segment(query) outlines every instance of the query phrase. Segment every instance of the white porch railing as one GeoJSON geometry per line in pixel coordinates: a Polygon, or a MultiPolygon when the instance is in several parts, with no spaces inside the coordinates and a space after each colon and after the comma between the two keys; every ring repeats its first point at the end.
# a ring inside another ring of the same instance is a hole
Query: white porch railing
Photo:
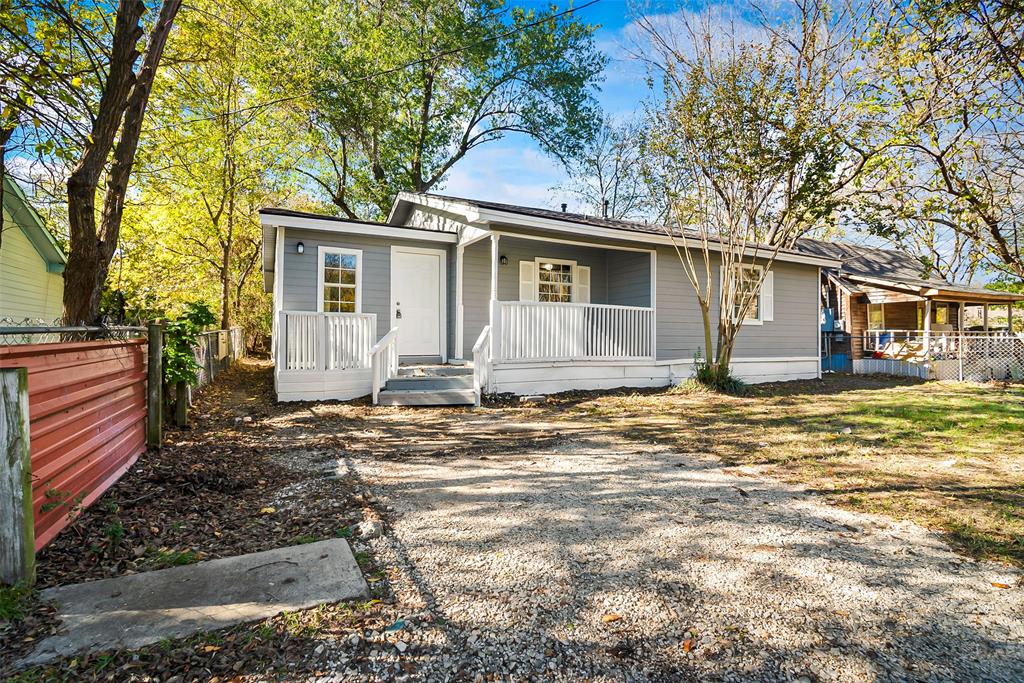
{"type": "Polygon", "coordinates": [[[397,344],[399,328],[393,328],[370,349],[370,362],[372,382],[372,401],[375,406],[378,402],[379,391],[386,385],[387,381],[397,374],[398,364],[398,355],[397,344]]]}
{"type": "Polygon", "coordinates": [[[866,331],[863,337],[863,352],[867,355],[889,358],[923,359],[957,353],[962,346],[969,345],[977,347],[1004,339],[1014,338],[1013,334],[1006,330],[972,331],[957,331],[891,330],[887,329],[866,331]]]}
{"type": "Polygon", "coordinates": [[[281,339],[278,351],[280,369],[291,371],[312,371],[362,369],[370,367],[370,351],[376,331],[376,314],[302,312],[298,311],[282,311],[280,317],[278,329],[281,339]]]}
{"type": "Polygon", "coordinates": [[[654,309],[643,307],[588,304],[525,302],[492,302],[492,334],[494,338],[494,362],[523,361],[618,360],[648,360],[654,357],[654,309]]]}
{"type": "Polygon", "coordinates": [[[489,390],[491,367],[491,326],[485,325],[472,350],[473,356],[473,383],[475,398],[475,406],[481,406],[482,393],[489,390]]]}

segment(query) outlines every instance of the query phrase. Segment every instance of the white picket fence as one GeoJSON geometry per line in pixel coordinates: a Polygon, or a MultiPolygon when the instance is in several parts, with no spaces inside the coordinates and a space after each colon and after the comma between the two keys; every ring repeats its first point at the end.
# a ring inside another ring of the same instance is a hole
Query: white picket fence
{"type": "Polygon", "coordinates": [[[495,362],[592,360],[640,360],[654,358],[654,309],[643,307],[589,304],[496,301],[492,304],[498,309],[492,312],[492,332],[495,336],[496,346],[495,362]]]}

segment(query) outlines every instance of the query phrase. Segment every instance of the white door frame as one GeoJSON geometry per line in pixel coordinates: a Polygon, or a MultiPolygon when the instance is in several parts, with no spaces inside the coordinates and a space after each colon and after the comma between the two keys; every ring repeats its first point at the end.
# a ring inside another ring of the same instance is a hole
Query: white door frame
{"type": "Polygon", "coordinates": [[[392,245],[389,282],[390,296],[390,328],[397,327],[396,310],[396,293],[394,285],[395,273],[395,252],[401,252],[434,255],[439,256],[440,263],[439,276],[439,313],[440,317],[439,332],[439,347],[442,362],[446,363],[448,359],[447,301],[447,250],[408,246],[392,245]]]}

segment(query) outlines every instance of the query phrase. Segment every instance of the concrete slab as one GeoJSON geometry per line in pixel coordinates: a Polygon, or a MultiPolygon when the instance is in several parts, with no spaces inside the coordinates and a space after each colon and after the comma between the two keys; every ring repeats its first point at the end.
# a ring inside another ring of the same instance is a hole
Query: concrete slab
{"type": "Polygon", "coordinates": [[[368,597],[369,591],[347,542],[343,538],[324,541],[121,577],[48,589],[41,594],[44,599],[57,601],[62,632],[43,641],[23,663],[28,666],[90,649],[136,648],[162,640],[265,618],[280,612],[306,608],[319,604],[368,597]]]}

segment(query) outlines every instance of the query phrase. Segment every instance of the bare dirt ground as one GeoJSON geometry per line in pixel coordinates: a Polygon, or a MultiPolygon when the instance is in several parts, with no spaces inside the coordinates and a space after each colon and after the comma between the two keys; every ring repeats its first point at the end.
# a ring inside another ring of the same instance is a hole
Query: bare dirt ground
{"type": "Polygon", "coordinates": [[[192,430],[173,433],[161,457],[141,459],[137,468],[85,515],[71,537],[42,559],[45,582],[91,578],[350,533],[359,519],[383,520],[383,538],[351,540],[374,594],[366,604],[329,605],[137,651],[96,653],[21,675],[21,680],[243,680],[929,680],[1021,680],[1022,583],[1015,567],[1021,555],[1024,392],[1018,388],[846,378],[761,388],[742,398],[657,391],[562,395],[536,405],[498,399],[481,410],[388,408],[356,403],[274,404],[269,396],[270,365],[247,360],[201,393],[192,430]],[[114,520],[126,530],[117,544],[109,543],[114,520]],[[82,565],[76,545],[95,556],[82,565]]]}

